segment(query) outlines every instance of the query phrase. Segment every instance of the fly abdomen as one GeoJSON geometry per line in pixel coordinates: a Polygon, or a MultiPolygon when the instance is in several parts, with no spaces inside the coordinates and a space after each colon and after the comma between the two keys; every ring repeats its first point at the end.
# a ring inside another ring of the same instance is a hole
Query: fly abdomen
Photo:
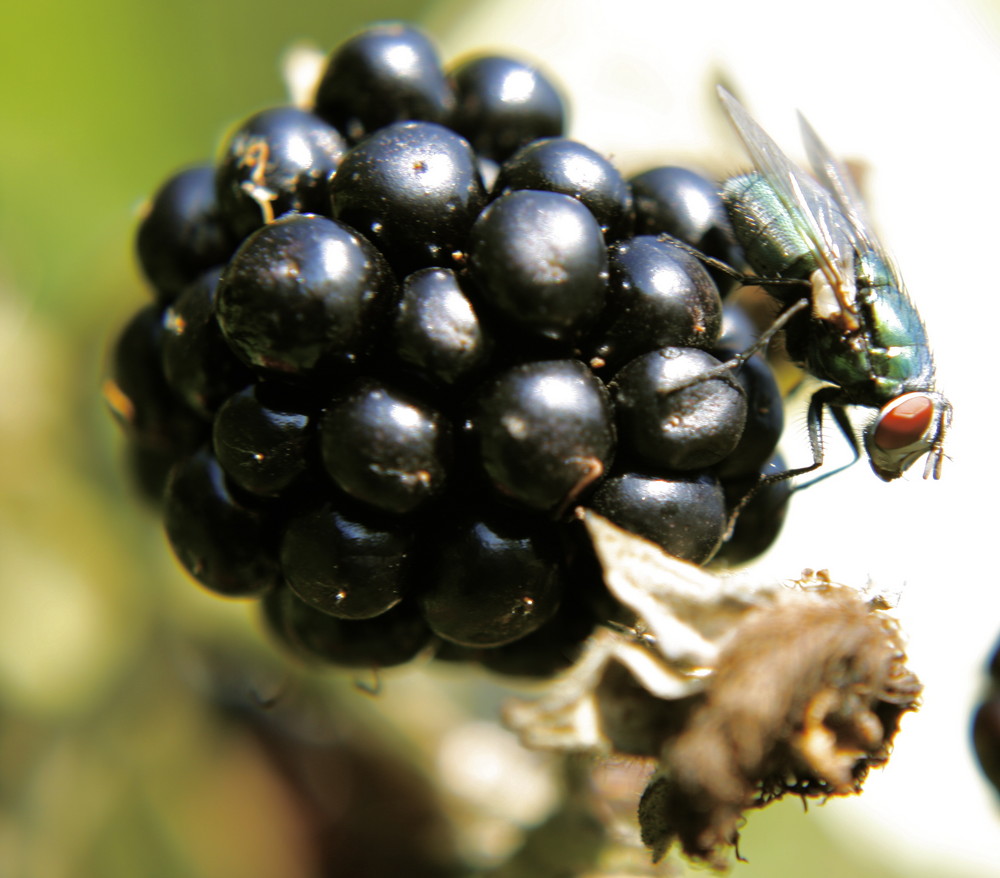
{"type": "MultiPolygon", "coordinates": [[[[750,173],[730,178],[722,184],[721,194],[728,211],[735,235],[755,273],[763,277],[775,277],[808,279],[816,267],[816,261],[809,244],[797,226],[795,219],[785,208],[768,182],[760,174],[750,173]]],[[[801,298],[801,292],[791,288],[773,287],[770,292],[780,299],[801,298]]]]}

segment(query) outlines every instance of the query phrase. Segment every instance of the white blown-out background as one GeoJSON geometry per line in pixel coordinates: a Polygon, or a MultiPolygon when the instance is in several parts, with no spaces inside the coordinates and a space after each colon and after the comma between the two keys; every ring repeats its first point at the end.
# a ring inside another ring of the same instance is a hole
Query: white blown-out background
{"type": "MultiPolygon", "coordinates": [[[[819,5],[777,0],[707,2],[506,0],[478,6],[452,5],[453,18],[433,21],[445,57],[491,47],[537,59],[563,84],[571,105],[570,135],[609,156],[628,174],[659,164],[685,163],[734,172],[747,165],[714,97],[714,83],[723,77],[792,159],[802,159],[795,110],[802,110],[837,156],[861,160],[870,170],[863,184],[872,216],[926,322],[938,361],[939,387],[953,402],[955,414],[942,481],[923,481],[920,465],[898,483],[883,484],[864,462],[795,496],[785,531],[776,547],[757,565],[762,571],[789,578],[805,567],[827,568],[838,581],[862,585],[868,580],[898,599],[897,613],[909,638],[911,666],[925,683],[924,707],[905,720],[891,764],[870,778],[864,795],[811,811],[848,845],[860,835],[893,862],[955,878],[1000,874],[1000,808],[975,768],[969,744],[968,721],[984,680],[982,667],[1000,630],[1000,581],[991,550],[999,542],[1000,372],[1000,268],[997,95],[1000,91],[1000,7],[964,2],[855,0],[819,5]]],[[[799,416],[787,424],[783,449],[792,461],[808,459],[804,420],[799,416]]],[[[846,449],[831,443],[833,458],[845,459],[846,449]]]]}

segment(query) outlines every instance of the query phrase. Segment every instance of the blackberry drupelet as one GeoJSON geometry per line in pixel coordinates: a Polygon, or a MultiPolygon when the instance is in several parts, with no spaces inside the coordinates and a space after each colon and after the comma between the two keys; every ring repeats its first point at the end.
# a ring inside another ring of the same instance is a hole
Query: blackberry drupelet
{"type": "Polygon", "coordinates": [[[263,374],[301,376],[317,371],[355,363],[369,351],[380,331],[396,291],[396,284],[381,254],[358,233],[341,223],[316,215],[291,213],[261,228],[245,240],[224,271],[217,293],[216,314],[227,342],[243,361],[263,374]]]}
{"type": "Polygon", "coordinates": [[[985,692],[973,713],[970,730],[971,744],[982,772],[995,791],[1000,795],[1000,639],[994,646],[985,669],[988,676],[985,692]]]}
{"type": "Polygon", "coordinates": [[[445,123],[456,104],[452,88],[441,68],[435,47],[422,32],[405,24],[387,23],[374,26],[349,39],[331,55],[318,85],[315,100],[315,112],[355,143],[371,132],[397,121],[418,120],[445,123]]]}
{"type": "Polygon", "coordinates": [[[283,574],[288,587],[302,600],[314,608],[342,619],[366,619],[381,615],[399,603],[407,589],[415,546],[414,530],[393,521],[347,513],[328,502],[291,520],[285,531],[281,549],[283,574]]]}
{"type": "Polygon", "coordinates": [[[720,362],[701,349],[671,346],[652,351],[633,360],[618,373],[610,385],[618,420],[620,454],[655,470],[700,470],[721,463],[737,448],[746,424],[746,395],[736,380],[725,375],[682,388],[688,381],[719,366],[720,362]]]}
{"type": "Polygon", "coordinates": [[[545,512],[562,511],[605,474],[614,453],[615,431],[608,391],[580,360],[551,360],[518,365],[487,381],[472,400],[469,428],[475,438],[480,464],[498,493],[527,507],[545,512]]]}
{"type": "Polygon", "coordinates": [[[632,233],[634,214],[632,192],[619,172],[609,161],[585,145],[566,138],[548,138],[534,141],[523,147],[501,166],[492,189],[494,198],[514,190],[528,189],[559,192],[577,198],[587,207],[598,221],[607,241],[611,242],[628,236],[632,233]]]}
{"type": "Polygon", "coordinates": [[[375,509],[394,514],[410,513],[422,507],[446,489],[451,461],[451,424],[438,411],[403,392],[370,378],[357,380],[327,407],[321,422],[321,446],[324,465],[333,482],[347,494],[375,509]]]}
{"type": "Polygon", "coordinates": [[[209,163],[180,171],[165,182],[147,207],[136,234],[136,251],[140,267],[161,304],[167,304],[204,271],[225,263],[235,249],[237,239],[223,219],[216,195],[215,169],[209,163]]]}
{"type": "Polygon", "coordinates": [[[599,223],[580,201],[563,193],[516,189],[496,199],[480,214],[472,229],[471,275],[483,303],[519,333],[570,343],[592,324],[603,306],[607,284],[607,251],[599,223]]]}
{"type": "Polygon", "coordinates": [[[188,285],[166,310],[162,319],[161,353],[164,376],[172,391],[194,410],[210,420],[218,406],[234,392],[252,380],[251,372],[234,353],[222,336],[215,314],[215,301],[221,266],[210,270],[188,285]]]}
{"type": "Polygon", "coordinates": [[[599,321],[599,328],[588,343],[588,348],[602,374],[612,374],[637,356],[666,346],[679,346],[711,349],[716,343],[721,329],[723,306],[717,287],[703,266],[694,256],[669,240],[646,235],[615,243],[608,249],[610,273],[605,309],[599,321]]]}
{"type": "Polygon", "coordinates": [[[336,169],[348,145],[340,133],[313,114],[297,108],[284,106],[260,111],[238,125],[228,137],[215,173],[219,209],[230,228],[240,238],[288,212],[329,214],[326,193],[327,180],[336,169]]]}
{"type": "Polygon", "coordinates": [[[628,180],[600,153],[565,136],[566,105],[550,80],[531,64],[495,56],[471,58],[445,70],[427,36],[407,25],[383,23],[360,33],[332,53],[316,86],[313,106],[271,107],[234,126],[215,162],[176,174],[158,191],[138,229],[137,254],[156,301],[140,310],[113,345],[104,395],[127,437],[129,454],[147,492],[160,498],[169,542],[185,570],[207,588],[225,596],[262,597],[267,625],[279,641],[304,658],[352,667],[393,666],[424,654],[478,662],[497,673],[544,677],[570,664],[595,625],[620,618],[574,510],[582,503],[688,561],[739,563],[764,550],[777,534],[789,495],[786,483],[767,485],[747,505],[729,542],[721,543],[732,510],[776,464],[771,460],[781,428],[781,401],[766,361],[757,356],[736,371],[671,392],[750,344],[754,329],[738,306],[719,297],[732,279],[706,268],[690,248],[739,264],[715,185],[692,171],[661,167],[628,180]]]}
{"type": "Polygon", "coordinates": [[[449,126],[468,139],[479,154],[502,163],[521,147],[539,138],[563,136],[566,112],[563,100],[556,87],[538,68],[515,59],[498,56],[481,56],[466,60],[451,70],[450,76],[456,93],[456,105],[449,126]]]}
{"type": "Polygon", "coordinates": [[[311,400],[299,398],[282,386],[267,382],[249,384],[228,398],[219,408],[214,418],[212,434],[214,454],[229,479],[245,491],[265,497],[276,497],[303,480],[318,463],[315,428],[319,408],[311,400]]]}
{"type": "Polygon", "coordinates": [[[428,122],[399,122],[374,132],[348,152],[328,184],[333,216],[360,232],[379,248],[396,270],[403,273],[430,266],[451,267],[462,261],[467,250],[470,226],[487,200],[472,148],[460,135],[440,125],[428,122]]]}

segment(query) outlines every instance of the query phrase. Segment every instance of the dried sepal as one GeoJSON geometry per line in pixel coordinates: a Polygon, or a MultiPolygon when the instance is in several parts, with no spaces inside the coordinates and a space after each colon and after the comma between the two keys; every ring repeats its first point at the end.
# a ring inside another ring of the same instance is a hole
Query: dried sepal
{"type": "Polygon", "coordinates": [[[735,843],[745,812],[788,794],[825,797],[857,793],[870,768],[886,762],[902,714],[916,709],[922,685],[906,667],[902,636],[884,601],[812,573],[785,583],[761,583],[713,574],[679,560],[590,513],[584,513],[610,592],[636,614],[634,629],[602,629],[595,633],[577,664],[538,701],[510,703],[505,718],[527,746],[653,757],[659,766],[642,797],[639,811],[640,833],[657,861],[675,841],[688,856],[721,868],[735,843]]]}

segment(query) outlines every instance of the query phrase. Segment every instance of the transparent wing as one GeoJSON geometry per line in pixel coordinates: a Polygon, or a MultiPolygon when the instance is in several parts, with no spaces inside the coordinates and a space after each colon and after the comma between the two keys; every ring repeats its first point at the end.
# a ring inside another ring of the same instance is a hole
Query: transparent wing
{"type": "Polygon", "coordinates": [[[842,307],[853,311],[856,292],[854,273],[854,241],[857,235],[854,219],[844,212],[833,194],[827,192],[794,164],[733,96],[719,85],[719,95],[756,169],[767,181],[787,211],[795,218],[810,246],[829,287],[835,291],[842,307]]]}
{"type": "Polygon", "coordinates": [[[874,234],[860,195],[849,172],[843,164],[835,158],[803,115],[798,113],[800,128],[810,166],[817,179],[832,195],[840,211],[849,222],[856,240],[863,242],[870,248],[881,255],[883,250],[874,234]]]}
{"type": "Polygon", "coordinates": [[[901,294],[905,295],[903,283],[895,263],[874,231],[861,197],[847,168],[833,155],[808,121],[799,113],[800,128],[810,166],[817,179],[829,191],[840,211],[850,224],[854,241],[877,255],[892,274],[901,294]]]}

